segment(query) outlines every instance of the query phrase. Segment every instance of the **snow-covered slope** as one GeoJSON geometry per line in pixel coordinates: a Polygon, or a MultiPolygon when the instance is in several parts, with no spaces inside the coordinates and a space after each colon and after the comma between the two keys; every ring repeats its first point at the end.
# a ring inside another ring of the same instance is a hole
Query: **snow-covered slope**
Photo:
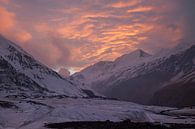
{"type": "MultiPolygon", "coordinates": [[[[0,34],[0,56],[2,66],[1,67],[1,71],[5,71],[3,64],[5,64],[5,66],[10,66],[6,68],[10,73],[10,74],[6,72],[1,72],[0,76],[3,76],[3,74],[6,74],[6,76],[10,76],[13,74],[12,79],[11,78],[10,79],[12,83],[9,84],[8,80],[6,85],[16,86],[15,90],[16,89],[20,89],[23,84],[24,81],[25,83],[25,88],[27,88],[33,90],[32,86],[33,87],[39,87],[39,90],[43,89],[49,93],[57,94],[61,94],[69,96],[75,96],[79,97],[86,96],[86,94],[79,87],[75,85],[70,81],[62,77],[58,74],[42,64],[34,59],[34,58],[12,42],[6,39],[2,36],[0,34]],[[19,79],[18,75],[22,75],[19,79]],[[14,82],[13,78],[17,80],[14,82]],[[33,83],[34,85],[31,84],[33,83]]],[[[3,89],[0,90],[3,91],[3,89]]]]}
{"type": "MultiPolygon", "coordinates": [[[[150,59],[151,55],[147,53],[140,49],[139,49],[127,54],[126,54],[120,57],[113,61],[101,61],[85,69],[78,73],[76,73],[71,77],[75,80],[79,81],[83,84],[93,89],[96,89],[95,85],[92,84],[95,83],[98,81],[109,79],[112,75],[117,73],[123,70],[127,69],[127,67],[132,66],[134,66],[149,59],[150,59]]],[[[106,88],[104,87],[98,87],[101,88],[106,88]]]]}
{"type": "Polygon", "coordinates": [[[123,67],[133,65],[133,64],[141,62],[146,59],[146,58],[152,56],[140,49],[138,49],[128,54],[123,55],[115,60],[114,62],[116,66],[120,67],[118,68],[123,67]]]}
{"type": "MultiPolygon", "coordinates": [[[[154,56],[150,56],[147,54],[143,54],[147,56],[140,61],[136,61],[132,63],[128,63],[128,65],[124,67],[118,67],[111,62],[107,63],[106,62],[102,63],[102,62],[96,64],[72,76],[74,77],[87,85],[91,86],[94,90],[106,96],[135,102],[144,104],[148,104],[151,98],[153,97],[154,93],[169,83],[176,78],[182,73],[186,74],[187,73],[195,69],[194,61],[195,55],[195,46],[191,46],[191,42],[190,46],[185,44],[181,44],[169,51],[161,55],[154,56]],[[98,66],[101,64],[101,67],[98,66]]],[[[125,61],[126,54],[122,59],[125,58],[121,62],[125,61]]],[[[133,55],[132,59],[138,60],[133,55]]]]}
{"type": "Polygon", "coordinates": [[[194,112],[195,110],[194,108],[186,108],[182,109],[163,107],[147,106],[139,105],[134,103],[117,101],[110,100],[90,99],[76,99],[66,98],[62,99],[52,98],[47,98],[43,99],[38,99],[34,100],[28,99],[22,100],[12,99],[14,100],[8,99],[0,99],[0,129],[46,129],[43,127],[45,123],[54,123],[74,121],[104,121],[108,120],[113,121],[121,121],[129,119],[133,122],[149,122],[170,123],[181,123],[190,124],[188,123],[195,124],[194,120],[195,116],[194,112]]]}

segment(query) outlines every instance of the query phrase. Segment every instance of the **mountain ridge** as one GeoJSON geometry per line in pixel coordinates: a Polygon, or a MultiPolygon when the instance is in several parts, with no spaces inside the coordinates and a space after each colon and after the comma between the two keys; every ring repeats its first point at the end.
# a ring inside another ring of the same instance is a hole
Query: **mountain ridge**
{"type": "MultiPolygon", "coordinates": [[[[100,61],[86,68],[80,72],[73,74],[74,75],[70,76],[76,80],[80,80],[80,78],[83,82],[86,81],[91,81],[89,80],[93,81],[89,83],[92,83],[94,80],[91,78],[95,78],[95,80],[98,80],[105,75],[107,76],[109,77],[111,74],[127,67],[130,65],[136,65],[137,62],[141,62],[151,57],[151,55],[147,53],[140,49],[135,50],[127,54],[123,55],[119,57],[113,61],[100,61]],[[106,75],[106,72],[108,72],[108,74],[106,75]],[[81,73],[83,74],[80,74],[81,73]],[[88,78],[90,79],[87,79],[88,78]],[[86,79],[88,80],[85,80],[86,79]]],[[[90,85],[88,84],[87,84],[85,85],[90,85]]],[[[93,88],[92,86],[91,88],[93,88]]]]}
{"type": "Polygon", "coordinates": [[[48,89],[49,93],[66,95],[69,96],[73,96],[82,97],[87,96],[82,90],[82,89],[74,84],[69,80],[60,76],[58,73],[50,69],[44,65],[34,59],[31,55],[26,52],[21,48],[20,47],[9,40],[8,40],[1,35],[0,36],[0,56],[5,60],[0,60],[5,62],[5,61],[10,65],[12,66],[12,69],[15,69],[15,74],[20,73],[22,74],[34,82],[42,88],[47,89],[48,89]]]}
{"type": "MultiPolygon", "coordinates": [[[[195,50],[195,46],[193,42],[191,47],[185,44],[184,47],[178,47],[174,48],[169,52],[165,55],[159,56],[149,56],[142,62],[135,63],[126,67],[121,68],[116,70],[114,66],[109,69],[115,69],[111,72],[103,71],[97,76],[90,76],[90,78],[87,77],[84,72],[81,72],[74,77],[89,86],[92,86],[94,90],[108,97],[115,98],[122,100],[125,100],[143,104],[149,104],[150,100],[155,93],[166,85],[183,71],[185,73],[195,68],[193,62],[195,50]],[[76,78],[80,76],[81,78],[83,75],[83,79],[76,78]],[[94,77],[98,77],[95,80],[94,77]]],[[[91,70],[94,67],[92,66],[91,70]]]]}

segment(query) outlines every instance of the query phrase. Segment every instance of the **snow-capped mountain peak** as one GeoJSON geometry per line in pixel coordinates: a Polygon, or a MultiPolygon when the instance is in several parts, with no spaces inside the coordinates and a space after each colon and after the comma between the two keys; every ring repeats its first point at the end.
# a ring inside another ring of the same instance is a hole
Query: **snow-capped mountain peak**
{"type": "Polygon", "coordinates": [[[195,56],[194,58],[195,45],[185,44],[180,44],[184,47],[177,47],[163,54],[151,56],[142,50],[137,50],[128,54],[121,56],[111,63],[101,63],[101,68],[96,64],[76,74],[75,77],[85,83],[90,87],[96,91],[106,96],[140,103],[146,104],[151,100],[149,100],[156,91],[160,89],[168,83],[180,73],[187,73],[195,69],[194,62],[195,56]],[[83,78],[81,80],[79,76],[83,78]],[[102,71],[102,67],[104,68],[102,71]],[[148,92],[144,91],[148,90],[148,92]]]}
{"type": "MultiPolygon", "coordinates": [[[[25,88],[29,90],[32,85],[27,86],[29,85],[26,81],[28,78],[28,82],[32,82],[37,87],[39,87],[39,89],[44,89],[48,91],[51,93],[64,95],[71,96],[78,96],[76,97],[86,96],[86,94],[79,87],[75,85],[70,81],[65,78],[62,77],[57,73],[47,67],[36,60],[29,54],[26,52],[21,48],[5,38],[1,35],[0,36],[0,54],[2,67],[1,65],[0,67],[3,71],[6,68],[7,71],[3,73],[8,74],[5,76],[10,76],[11,79],[12,77],[18,75],[22,75],[22,79],[17,81],[18,82],[9,83],[9,85],[15,85],[15,87],[22,87],[23,83],[25,82],[25,88]],[[22,83],[19,81],[23,80],[24,82],[22,83]],[[4,66],[5,62],[7,67],[4,66]],[[10,74],[7,73],[10,72],[10,74]]],[[[5,82],[7,82],[6,80],[5,78],[5,82]]]]}
{"type": "MultiPolygon", "coordinates": [[[[147,60],[151,55],[140,49],[138,49],[134,51],[129,53],[130,54],[126,54],[119,57],[116,60],[112,61],[101,61],[93,65],[88,67],[80,72],[73,75],[73,76],[77,81],[82,80],[80,81],[85,82],[86,85],[91,85],[92,83],[102,79],[105,80],[110,77],[113,76],[113,73],[117,73],[121,71],[122,69],[126,69],[127,67],[131,67],[147,60]]],[[[91,88],[93,88],[92,86],[91,88]]]]}
{"type": "Polygon", "coordinates": [[[141,49],[138,49],[135,51],[134,52],[139,54],[139,57],[146,57],[151,55],[141,49]]]}
{"type": "Polygon", "coordinates": [[[123,65],[127,66],[132,64],[133,63],[138,62],[144,59],[145,58],[152,56],[151,55],[140,49],[138,49],[134,51],[127,54],[121,56],[117,58],[114,62],[118,65],[123,65]]]}

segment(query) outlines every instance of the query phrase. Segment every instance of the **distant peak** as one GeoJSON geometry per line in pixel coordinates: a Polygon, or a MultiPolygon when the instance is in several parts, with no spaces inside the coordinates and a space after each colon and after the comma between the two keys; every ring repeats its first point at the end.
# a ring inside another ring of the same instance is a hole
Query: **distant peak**
{"type": "Polygon", "coordinates": [[[131,52],[127,54],[125,54],[119,57],[114,61],[117,62],[123,62],[121,63],[127,62],[128,64],[128,61],[133,62],[133,60],[139,59],[138,60],[141,58],[146,58],[150,56],[152,56],[141,49],[136,49],[136,50],[131,52]]]}
{"type": "Polygon", "coordinates": [[[141,49],[137,49],[132,52],[143,52],[145,51],[141,49]]]}
{"type": "Polygon", "coordinates": [[[131,52],[128,54],[126,55],[133,55],[137,57],[146,57],[151,55],[149,54],[143,50],[141,49],[136,49],[135,51],[131,52]]]}

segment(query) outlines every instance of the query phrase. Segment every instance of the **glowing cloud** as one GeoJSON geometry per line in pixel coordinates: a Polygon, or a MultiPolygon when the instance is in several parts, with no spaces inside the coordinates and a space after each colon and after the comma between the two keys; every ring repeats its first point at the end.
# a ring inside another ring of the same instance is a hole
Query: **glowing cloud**
{"type": "Polygon", "coordinates": [[[130,9],[126,12],[131,13],[143,12],[147,12],[152,10],[152,7],[136,7],[138,8],[130,9]]]}
{"type": "Polygon", "coordinates": [[[107,1],[101,0],[97,1],[85,0],[86,1],[75,0],[55,1],[49,0],[49,2],[45,0],[39,1],[18,1],[0,0],[0,32],[15,41],[19,41],[19,44],[36,58],[50,67],[55,69],[68,68],[72,71],[76,71],[101,60],[113,60],[117,57],[138,48],[146,49],[147,51],[154,52],[162,48],[168,48],[173,46],[180,42],[181,39],[193,41],[195,32],[194,23],[195,23],[194,12],[194,0],[175,0],[169,1],[157,0],[127,0],[107,1]]]}
{"type": "Polygon", "coordinates": [[[7,4],[11,1],[9,0],[0,0],[0,3],[7,4]]]}
{"type": "Polygon", "coordinates": [[[0,8],[0,19],[1,17],[0,24],[0,32],[4,32],[12,28],[14,25],[15,24],[14,17],[15,16],[14,13],[12,13],[6,10],[5,8],[1,7],[0,8]]]}
{"type": "Polygon", "coordinates": [[[123,2],[125,1],[120,1],[112,4],[111,6],[117,8],[122,8],[136,5],[142,1],[138,0],[130,0],[132,1],[123,2]]]}
{"type": "Polygon", "coordinates": [[[24,31],[17,33],[15,35],[16,40],[23,43],[24,42],[25,42],[29,41],[32,37],[33,36],[29,33],[24,31]]]}

